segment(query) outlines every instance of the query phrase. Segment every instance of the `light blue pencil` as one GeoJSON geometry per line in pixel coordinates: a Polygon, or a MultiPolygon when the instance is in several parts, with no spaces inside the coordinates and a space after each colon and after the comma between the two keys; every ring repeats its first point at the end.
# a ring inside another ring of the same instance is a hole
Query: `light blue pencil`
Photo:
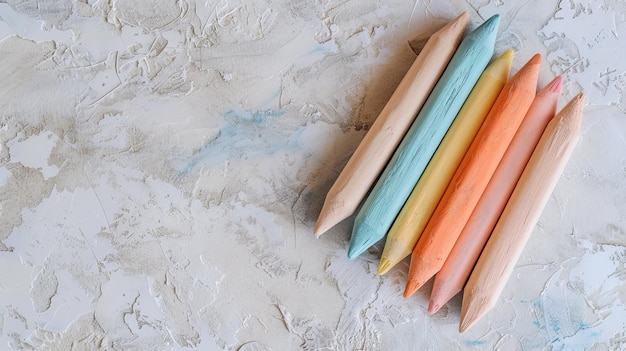
{"type": "Polygon", "coordinates": [[[499,15],[494,15],[466,37],[461,43],[441,77],[379,179],[357,214],[352,234],[348,255],[351,259],[356,257],[384,237],[419,179],[431,158],[493,54],[499,22],[499,15]]]}

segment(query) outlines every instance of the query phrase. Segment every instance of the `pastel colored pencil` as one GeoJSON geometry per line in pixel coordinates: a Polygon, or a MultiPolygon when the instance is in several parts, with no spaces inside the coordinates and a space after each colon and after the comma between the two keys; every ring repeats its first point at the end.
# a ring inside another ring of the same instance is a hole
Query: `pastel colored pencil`
{"type": "Polygon", "coordinates": [[[513,50],[508,50],[486,67],[451,126],[399,214],[388,233],[378,269],[378,274],[383,274],[411,253],[417,241],[438,203],[455,171],[508,78],[509,72],[513,57],[513,50]]]}
{"type": "Polygon", "coordinates": [[[353,214],[385,166],[426,100],[460,43],[469,15],[464,13],[432,35],[404,77],[331,188],[328,193],[314,229],[314,235],[318,237],[336,224],[353,214]]]}
{"type": "Polygon", "coordinates": [[[428,312],[434,313],[462,289],[506,204],[533,151],[548,123],[555,115],[561,88],[562,78],[559,76],[543,88],[536,96],[530,108],[473,212],[441,269],[435,276],[428,312]]]}
{"type": "Polygon", "coordinates": [[[404,294],[405,298],[411,295],[439,271],[475,207],[522,121],[535,96],[541,57],[538,53],[530,59],[527,64],[506,83],[449,184],[437,207],[412,253],[407,284],[404,294]]]}
{"type": "Polygon", "coordinates": [[[386,234],[437,148],[490,59],[493,53],[499,20],[496,14],[464,38],[432,92],[371,192],[366,199],[356,217],[349,248],[348,257],[355,258],[373,244],[380,240],[386,234]]]}
{"type": "Polygon", "coordinates": [[[558,180],[580,137],[584,100],[582,92],[568,103],[555,118],[551,120],[541,137],[508,202],[471,275],[464,290],[460,327],[461,333],[471,327],[495,305],[539,218],[558,180]]]}

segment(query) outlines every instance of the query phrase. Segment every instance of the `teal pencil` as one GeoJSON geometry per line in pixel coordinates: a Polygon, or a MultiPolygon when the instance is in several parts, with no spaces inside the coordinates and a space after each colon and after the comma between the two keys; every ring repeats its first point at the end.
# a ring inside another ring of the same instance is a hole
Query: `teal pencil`
{"type": "Polygon", "coordinates": [[[447,67],[387,166],[358,213],[354,224],[348,255],[351,259],[357,257],[369,247],[384,237],[420,177],[444,136],[493,54],[496,36],[499,23],[499,15],[494,15],[470,34],[462,41],[447,67]]]}

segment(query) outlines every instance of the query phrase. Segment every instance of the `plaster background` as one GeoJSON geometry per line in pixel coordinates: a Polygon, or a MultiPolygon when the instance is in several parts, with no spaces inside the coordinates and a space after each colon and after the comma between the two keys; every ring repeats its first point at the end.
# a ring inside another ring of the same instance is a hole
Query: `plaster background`
{"type": "Polygon", "coordinates": [[[307,350],[620,349],[626,345],[626,160],[624,155],[626,124],[626,47],[626,4],[617,0],[538,1],[517,2],[497,0],[436,2],[396,0],[287,1],[185,0],[118,1],[114,0],[9,0],[0,2],[0,102],[0,348],[23,350],[192,350],[307,350]],[[545,56],[539,85],[562,73],[566,81],[559,108],[582,89],[588,97],[582,138],[495,310],[466,334],[458,334],[460,295],[433,317],[426,313],[429,285],[407,300],[402,297],[409,260],[382,277],[376,275],[380,245],[353,262],[345,257],[352,217],[315,241],[312,229],[326,193],[415,57],[408,42],[415,43],[464,10],[470,12],[473,27],[496,12],[502,15],[497,52],[515,48],[514,72],[537,51],[545,56]]]}

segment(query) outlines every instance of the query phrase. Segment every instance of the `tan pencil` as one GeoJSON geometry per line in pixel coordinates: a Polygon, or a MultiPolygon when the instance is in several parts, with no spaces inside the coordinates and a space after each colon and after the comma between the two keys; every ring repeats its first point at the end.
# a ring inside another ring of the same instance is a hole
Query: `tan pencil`
{"type": "Polygon", "coordinates": [[[555,115],[561,88],[562,78],[559,76],[543,88],[537,95],[517,132],[459,237],[440,271],[436,274],[430,300],[429,313],[434,313],[463,288],[484,246],[488,239],[531,155],[548,123],[555,115]]]}
{"type": "Polygon", "coordinates": [[[507,204],[470,277],[464,290],[460,327],[461,333],[471,327],[495,305],[511,273],[559,178],[579,139],[583,112],[584,98],[582,92],[568,103],[546,128],[507,204]]]}
{"type": "Polygon", "coordinates": [[[324,204],[314,229],[314,234],[318,237],[336,224],[353,214],[383,169],[405,134],[453,55],[461,40],[469,15],[464,13],[432,35],[366,135],[327,194],[324,204]]]}
{"type": "Polygon", "coordinates": [[[506,83],[456,171],[437,207],[412,253],[407,283],[404,296],[409,297],[440,270],[481,196],[521,123],[535,96],[541,56],[537,54],[506,83]]]}

